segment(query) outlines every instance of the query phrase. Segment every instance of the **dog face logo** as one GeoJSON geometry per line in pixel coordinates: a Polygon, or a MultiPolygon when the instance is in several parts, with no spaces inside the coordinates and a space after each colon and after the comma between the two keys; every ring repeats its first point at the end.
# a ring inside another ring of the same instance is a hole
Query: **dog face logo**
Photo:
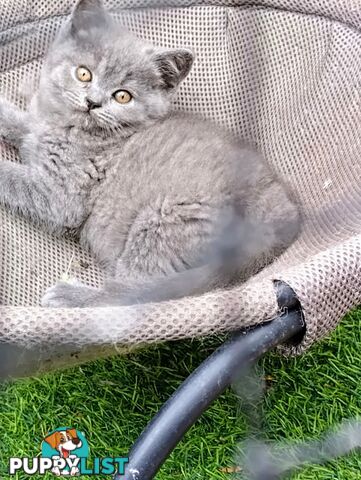
{"type": "Polygon", "coordinates": [[[51,447],[53,449],[58,451],[61,458],[68,458],[72,451],[82,447],[82,442],[78,436],[75,429],[69,429],[62,431],[56,431],[46,437],[45,437],[44,441],[48,443],[51,447]]]}
{"type": "Polygon", "coordinates": [[[80,465],[80,459],[89,457],[89,449],[88,444],[83,433],[73,428],[65,427],[60,427],[46,435],[42,443],[42,457],[51,458],[53,461],[54,466],[51,471],[57,476],[64,475],[73,476],[78,475],[81,473],[79,469],[80,465]]]}

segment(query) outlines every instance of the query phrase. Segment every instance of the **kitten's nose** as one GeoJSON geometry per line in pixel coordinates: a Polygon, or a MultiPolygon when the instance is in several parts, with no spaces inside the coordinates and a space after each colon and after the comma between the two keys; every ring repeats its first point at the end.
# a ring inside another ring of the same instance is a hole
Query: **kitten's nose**
{"type": "Polygon", "coordinates": [[[86,98],[86,102],[89,110],[92,110],[101,107],[101,103],[95,101],[89,98],[86,98]]]}

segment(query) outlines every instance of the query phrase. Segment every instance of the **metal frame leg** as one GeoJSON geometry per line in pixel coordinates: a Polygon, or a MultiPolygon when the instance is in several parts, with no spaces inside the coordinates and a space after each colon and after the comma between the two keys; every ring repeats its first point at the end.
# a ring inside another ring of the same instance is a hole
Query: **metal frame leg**
{"type": "Polygon", "coordinates": [[[230,340],[220,347],[191,374],[168,400],[142,433],[129,453],[129,462],[126,469],[125,475],[116,475],[114,480],[149,480],[153,478],[166,459],[187,431],[218,396],[229,386],[244,373],[265,353],[271,349],[303,333],[304,325],[299,304],[292,290],[285,284],[277,283],[278,304],[285,309],[284,313],[272,321],[255,328],[235,334],[230,340]]]}

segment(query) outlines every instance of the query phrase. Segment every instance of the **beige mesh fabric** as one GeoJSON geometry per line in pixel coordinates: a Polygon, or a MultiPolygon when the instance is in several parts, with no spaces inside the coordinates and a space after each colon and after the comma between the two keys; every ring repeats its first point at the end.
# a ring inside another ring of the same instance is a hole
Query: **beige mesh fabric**
{"type": "MultiPolygon", "coordinates": [[[[70,240],[52,237],[26,221],[0,210],[0,300],[0,342],[20,348],[19,363],[29,360],[28,372],[65,365],[128,349],[145,343],[205,335],[234,329],[270,320],[278,313],[273,281],[279,279],[286,281],[296,292],[301,302],[307,324],[307,333],[297,351],[301,351],[334,327],[344,314],[361,301],[361,134],[361,0],[268,0],[260,1],[172,0],[161,2],[138,0],[109,0],[107,5],[120,22],[140,36],[163,46],[191,46],[197,54],[194,70],[182,86],[175,103],[177,108],[198,113],[225,125],[261,150],[270,164],[293,188],[303,208],[305,223],[301,237],[280,259],[248,282],[226,291],[217,291],[198,297],[143,306],[96,309],[49,310],[38,307],[41,294],[66,272],[94,285],[102,284],[102,275],[89,256],[70,240]]],[[[0,93],[21,106],[27,104],[22,92],[33,89],[38,78],[42,55],[74,2],[70,0],[3,0],[0,5],[0,93]]],[[[1,145],[0,161],[16,160],[15,151],[1,145]]]]}

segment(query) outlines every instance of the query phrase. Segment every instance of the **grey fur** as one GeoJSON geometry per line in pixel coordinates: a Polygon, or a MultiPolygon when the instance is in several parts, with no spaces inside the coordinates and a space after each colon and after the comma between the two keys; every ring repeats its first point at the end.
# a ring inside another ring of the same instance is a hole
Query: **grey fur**
{"type": "Polygon", "coordinates": [[[48,52],[41,75],[39,87],[26,113],[0,100],[0,138],[19,148],[21,164],[0,161],[0,202],[59,233],[71,229],[108,271],[110,280],[100,290],[77,283],[60,283],[48,290],[43,299],[43,305],[53,307],[76,307],[126,304],[136,302],[156,301],[198,293],[229,282],[235,277],[245,279],[284,250],[297,235],[300,223],[298,209],[283,186],[272,174],[260,155],[244,147],[227,132],[196,117],[171,111],[172,96],[191,68],[193,57],[189,49],[168,50],[156,47],[136,38],[112,21],[98,0],[80,0],[48,52]],[[82,64],[93,72],[92,82],[82,83],[75,76],[75,69],[82,64]],[[127,105],[118,104],[112,95],[119,89],[131,91],[133,98],[127,105]],[[89,109],[87,99],[100,105],[97,109],[89,109]]]}

